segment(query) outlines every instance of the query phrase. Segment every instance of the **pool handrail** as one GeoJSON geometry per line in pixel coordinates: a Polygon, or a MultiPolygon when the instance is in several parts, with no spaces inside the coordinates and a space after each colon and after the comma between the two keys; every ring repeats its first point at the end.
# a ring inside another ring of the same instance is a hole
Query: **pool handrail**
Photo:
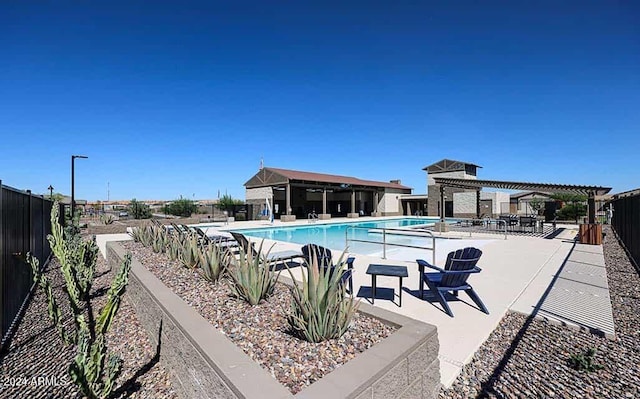
{"type": "Polygon", "coordinates": [[[349,242],[356,242],[377,244],[381,244],[383,249],[383,254],[382,259],[386,259],[386,246],[392,246],[403,247],[408,248],[423,249],[432,251],[432,264],[436,264],[436,237],[431,231],[421,231],[381,227],[377,228],[356,226],[347,226],[345,233],[345,246],[348,247],[349,242]],[[387,234],[398,236],[425,237],[432,239],[432,247],[419,246],[402,244],[386,243],[386,236],[387,234]],[[349,238],[349,229],[356,230],[354,229],[373,230],[381,230],[383,238],[382,242],[349,238]],[[386,232],[391,231],[391,234],[386,232]]]}

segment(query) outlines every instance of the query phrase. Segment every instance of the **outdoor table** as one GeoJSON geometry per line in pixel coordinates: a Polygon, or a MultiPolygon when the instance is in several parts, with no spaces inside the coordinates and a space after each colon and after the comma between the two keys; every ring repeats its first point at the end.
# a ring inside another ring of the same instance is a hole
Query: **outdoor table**
{"type": "Polygon", "coordinates": [[[379,275],[384,276],[399,277],[399,307],[401,307],[402,301],[402,281],[403,277],[408,277],[408,272],[405,266],[382,265],[380,264],[370,264],[367,269],[366,274],[370,274],[372,279],[372,303],[373,305],[376,294],[376,277],[379,275]]]}

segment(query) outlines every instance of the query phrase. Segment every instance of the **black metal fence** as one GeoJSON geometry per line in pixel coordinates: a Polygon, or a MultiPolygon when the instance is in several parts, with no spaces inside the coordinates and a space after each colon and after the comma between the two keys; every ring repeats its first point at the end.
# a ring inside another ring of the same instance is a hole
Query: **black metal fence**
{"type": "Polygon", "coordinates": [[[640,194],[616,199],[613,202],[613,215],[611,223],[613,228],[620,239],[623,243],[635,263],[636,267],[640,266],[640,194]]]}
{"type": "Polygon", "coordinates": [[[22,307],[29,295],[33,283],[31,271],[29,265],[25,263],[25,256],[29,251],[43,266],[51,252],[46,236],[51,232],[50,215],[53,203],[45,197],[31,194],[30,190],[22,191],[3,185],[0,179],[0,326],[3,343],[12,324],[20,312],[22,307]]]}

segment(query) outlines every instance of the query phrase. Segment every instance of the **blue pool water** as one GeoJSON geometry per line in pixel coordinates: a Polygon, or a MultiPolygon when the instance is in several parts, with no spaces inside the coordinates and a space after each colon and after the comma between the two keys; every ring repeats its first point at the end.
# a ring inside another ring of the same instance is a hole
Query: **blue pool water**
{"type": "MultiPolygon", "coordinates": [[[[382,243],[381,228],[402,228],[410,226],[424,226],[433,225],[439,218],[433,218],[423,217],[421,218],[403,218],[374,221],[324,224],[316,223],[298,226],[236,230],[246,235],[253,237],[295,243],[302,245],[314,243],[335,251],[343,251],[347,246],[346,241],[347,233],[350,240],[364,240],[382,243]]],[[[406,245],[431,246],[431,239],[396,235],[388,233],[386,237],[386,242],[406,245]]],[[[377,254],[383,250],[380,244],[365,243],[349,241],[348,246],[349,251],[364,254],[377,254]]]]}

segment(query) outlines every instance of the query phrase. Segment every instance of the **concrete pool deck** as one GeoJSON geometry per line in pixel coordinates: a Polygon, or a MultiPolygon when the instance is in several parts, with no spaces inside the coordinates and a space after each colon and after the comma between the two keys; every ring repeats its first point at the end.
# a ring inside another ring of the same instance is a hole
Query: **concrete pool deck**
{"type": "MultiPolygon", "coordinates": [[[[457,239],[439,240],[436,249],[436,264],[440,266],[450,250],[474,245],[484,252],[478,265],[484,270],[468,280],[489,310],[489,315],[481,312],[465,294],[461,293],[458,301],[449,302],[455,317],[451,318],[442,310],[438,302],[418,298],[419,273],[415,259],[421,258],[431,262],[431,251],[417,250],[393,254],[395,260],[382,260],[378,257],[351,253],[356,259],[353,280],[355,294],[364,302],[370,299],[371,278],[365,271],[370,263],[401,265],[407,266],[409,276],[403,280],[402,307],[398,307],[398,278],[379,276],[377,282],[376,306],[437,326],[440,345],[439,353],[441,381],[445,387],[449,387],[460,373],[462,366],[470,361],[477,350],[499,323],[508,310],[530,314],[537,311],[545,317],[549,317],[550,310],[545,314],[544,309],[563,309],[566,298],[562,295],[552,295],[553,290],[567,290],[562,284],[579,274],[575,267],[581,263],[590,268],[602,266],[602,246],[586,246],[578,251],[574,250],[574,239],[577,233],[577,226],[564,226],[565,230],[553,239],[534,237],[510,236],[505,240],[503,236],[484,234],[452,233],[446,235],[457,239]],[[543,297],[549,301],[546,305],[540,301],[543,297]],[[572,262],[570,256],[577,256],[572,262]]],[[[207,231],[211,234],[216,230],[303,225],[308,225],[307,221],[292,223],[254,221],[250,222],[218,223],[207,231]]],[[[267,247],[273,246],[272,251],[299,250],[301,245],[265,240],[267,247]]],[[[605,309],[609,291],[605,280],[594,284],[600,290],[607,289],[606,299],[601,295],[595,295],[605,309]]],[[[299,279],[303,268],[295,267],[290,270],[295,278],[299,279]]],[[[568,317],[556,319],[571,325],[571,314],[564,313],[568,317]]],[[[589,320],[581,319],[577,326],[588,326],[589,320]]],[[[592,283],[591,279],[583,279],[585,283],[592,283]]],[[[347,221],[334,219],[334,222],[347,221]]],[[[601,325],[607,326],[608,320],[601,325]]]]}

